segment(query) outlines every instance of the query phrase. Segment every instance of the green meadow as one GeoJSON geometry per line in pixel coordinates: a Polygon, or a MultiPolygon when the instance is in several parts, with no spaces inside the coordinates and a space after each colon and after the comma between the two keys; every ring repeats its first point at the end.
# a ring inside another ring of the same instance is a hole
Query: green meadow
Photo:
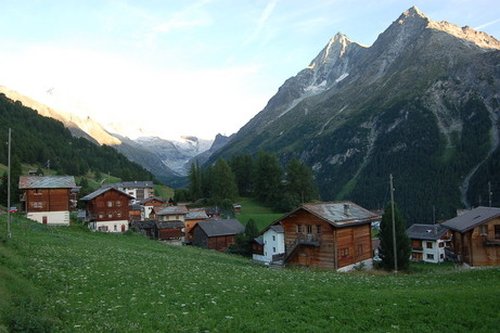
{"type": "Polygon", "coordinates": [[[439,265],[412,265],[410,273],[361,272],[341,273],[319,270],[291,268],[279,269],[267,268],[240,257],[192,247],[178,247],[147,239],[135,234],[115,235],[90,232],[78,224],[67,227],[49,227],[29,221],[19,216],[13,217],[13,239],[6,239],[6,214],[0,216],[0,332],[298,332],[495,332],[500,326],[500,268],[478,269],[461,269],[451,264],[439,265]]]}

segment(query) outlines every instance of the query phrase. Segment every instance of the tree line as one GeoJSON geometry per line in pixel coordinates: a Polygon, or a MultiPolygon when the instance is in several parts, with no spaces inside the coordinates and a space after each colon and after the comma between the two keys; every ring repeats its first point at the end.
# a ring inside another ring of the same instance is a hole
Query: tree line
{"type": "Polygon", "coordinates": [[[303,163],[297,159],[292,159],[283,168],[276,155],[261,150],[255,157],[246,154],[233,156],[230,160],[219,159],[212,165],[202,167],[196,163],[192,164],[188,175],[189,184],[187,189],[176,190],[175,201],[195,201],[203,200],[213,204],[226,205],[235,201],[238,196],[253,197],[263,204],[278,211],[288,211],[294,209],[301,203],[319,199],[317,187],[311,169],[303,163]]]}

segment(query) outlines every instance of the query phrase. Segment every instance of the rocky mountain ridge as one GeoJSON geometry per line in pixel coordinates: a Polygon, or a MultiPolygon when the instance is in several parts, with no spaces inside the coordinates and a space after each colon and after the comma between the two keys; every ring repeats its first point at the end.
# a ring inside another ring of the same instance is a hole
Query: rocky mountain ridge
{"type": "Polygon", "coordinates": [[[461,28],[446,22],[434,22],[415,7],[406,11],[385,30],[370,47],[361,46],[341,34],[335,35],[307,67],[282,85],[263,110],[247,123],[224,148],[214,155],[211,159],[266,150],[277,153],[283,163],[294,157],[301,159],[314,169],[324,201],[348,198],[370,208],[380,208],[384,205],[388,174],[392,172],[403,190],[399,202],[411,219],[431,222],[433,206],[439,207],[438,217],[449,217],[458,207],[477,204],[487,178],[491,178],[498,173],[494,167],[498,161],[498,130],[500,78],[500,42],[493,37],[467,27],[461,28]],[[432,188],[433,194],[425,194],[432,188]]]}

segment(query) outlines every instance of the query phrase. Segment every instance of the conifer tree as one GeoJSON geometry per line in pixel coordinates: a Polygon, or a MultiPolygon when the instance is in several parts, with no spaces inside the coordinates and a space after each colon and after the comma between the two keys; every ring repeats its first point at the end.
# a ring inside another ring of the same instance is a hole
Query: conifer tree
{"type": "MultiPolygon", "coordinates": [[[[379,255],[382,260],[382,267],[387,270],[394,270],[394,257],[392,215],[391,203],[389,203],[385,208],[380,227],[379,240],[380,238],[379,255]]],[[[406,224],[396,206],[394,207],[394,215],[396,235],[396,249],[398,270],[407,270],[409,266],[410,255],[411,253],[410,241],[406,233],[406,224]]]]}

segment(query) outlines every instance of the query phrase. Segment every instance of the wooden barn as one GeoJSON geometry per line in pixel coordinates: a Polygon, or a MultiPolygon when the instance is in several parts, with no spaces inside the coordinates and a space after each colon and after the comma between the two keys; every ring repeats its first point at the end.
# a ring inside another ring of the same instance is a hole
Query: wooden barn
{"type": "Polygon", "coordinates": [[[90,229],[94,231],[111,232],[124,232],[128,230],[129,224],[129,204],[133,197],[126,193],[112,187],[108,187],[99,189],[80,199],[86,203],[86,211],[87,221],[90,229]]]}
{"type": "Polygon", "coordinates": [[[23,209],[27,214],[27,218],[49,225],[70,225],[70,212],[76,208],[77,198],[77,194],[75,180],[73,176],[20,176],[19,181],[19,189],[22,193],[21,197],[21,201],[24,205],[23,209]]]}
{"type": "Polygon", "coordinates": [[[196,209],[190,209],[185,216],[185,222],[184,220],[185,230],[185,242],[187,243],[191,243],[193,234],[192,233],[194,226],[199,222],[207,220],[209,218],[207,214],[206,213],[204,208],[200,208],[196,209]]]}
{"type": "Polygon", "coordinates": [[[451,251],[458,261],[465,263],[471,266],[489,266],[500,265],[500,208],[488,207],[478,207],[468,211],[452,219],[445,221],[442,225],[450,229],[452,236],[452,240],[451,251]]]}
{"type": "Polygon", "coordinates": [[[157,238],[156,237],[156,225],[154,221],[132,221],[130,224],[130,229],[131,229],[135,232],[139,233],[151,239],[157,238]]]}
{"type": "Polygon", "coordinates": [[[192,243],[193,245],[205,248],[212,249],[223,252],[236,242],[236,235],[243,233],[245,229],[238,220],[234,219],[217,220],[213,219],[208,220],[197,223],[193,230],[193,239],[192,243]]]}
{"type": "Polygon", "coordinates": [[[294,265],[329,268],[344,271],[350,270],[356,265],[364,264],[367,268],[372,266],[372,253],[371,222],[380,219],[379,216],[351,202],[343,202],[304,204],[274,223],[282,225],[284,231],[285,253],[283,260],[286,265],[294,265]]]}
{"type": "Polygon", "coordinates": [[[159,240],[184,240],[184,234],[183,230],[184,228],[184,224],[182,221],[178,221],[173,220],[173,221],[155,221],[156,227],[156,238],[159,240]]]}

